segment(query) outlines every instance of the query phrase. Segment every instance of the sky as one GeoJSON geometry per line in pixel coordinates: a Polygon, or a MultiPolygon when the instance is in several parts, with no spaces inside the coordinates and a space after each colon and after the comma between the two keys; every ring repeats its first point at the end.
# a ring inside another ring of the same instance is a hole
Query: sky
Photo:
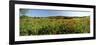
{"type": "MultiPolygon", "coordinates": [[[[54,16],[89,16],[90,14],[90,12],[89,11],[85,11],[73,10],[52,10],[48,9],[50,10],[46,9],[19,9],[25,11],[26,11],[25,15],[33,17],[41,17],[54,16]]],[[[23,12],[21,11],[20,10],[20,15],[23,15],[21,13],[23,12]]]]}

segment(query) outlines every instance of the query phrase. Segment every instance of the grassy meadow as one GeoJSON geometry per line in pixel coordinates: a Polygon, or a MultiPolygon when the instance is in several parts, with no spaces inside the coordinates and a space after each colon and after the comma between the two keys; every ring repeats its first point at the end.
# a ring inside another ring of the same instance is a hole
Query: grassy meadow
{"type": "Polygon", "coordinates": [[[73,17],[59,16],[55,16],[41,17],[31,17],[23,15],[21,16],[20,17],[20,35],[22,36],[37,35],[48,35],[63,34],[77,34],[80,33],[78,34],[83,33],[90,33],[90,16],[77,17],[73,17]]]}

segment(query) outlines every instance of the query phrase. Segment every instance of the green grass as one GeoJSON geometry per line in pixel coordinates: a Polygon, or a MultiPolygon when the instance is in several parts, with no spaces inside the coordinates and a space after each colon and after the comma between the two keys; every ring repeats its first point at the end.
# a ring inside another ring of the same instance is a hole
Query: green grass
{"type": "Polygon", "coordinates": [[[70,34],[83,33],[89,33],[90,31],[90,17],[88,16],[80,18],[76,17],[78,18],[74,18],[74,17],[70,19],[65,19],[61,18],[57,19],[53,18],[54,19],[46,18],[35,18],[29,17],[25,16],[27,17],[20,17],[20,35],[22,36],[35,35],[47,35],[54,34],[52,35],[57,34],[70,34]]]}

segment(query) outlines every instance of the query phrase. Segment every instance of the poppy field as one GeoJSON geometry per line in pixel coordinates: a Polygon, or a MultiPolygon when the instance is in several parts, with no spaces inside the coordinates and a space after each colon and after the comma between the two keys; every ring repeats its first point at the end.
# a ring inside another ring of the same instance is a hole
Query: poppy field
{"type": "Polygon", "coordinates": [[[19,23],[20,27],[20,36],[24,36],[35,35],[48,35],[63,34],[75,34],[86,33],[90,33],[90,16],[75,17],[60,16],[55,16],[41,17],[31,17],[22,15],[21,17],[20,15],[20,25],[19,23]]]}

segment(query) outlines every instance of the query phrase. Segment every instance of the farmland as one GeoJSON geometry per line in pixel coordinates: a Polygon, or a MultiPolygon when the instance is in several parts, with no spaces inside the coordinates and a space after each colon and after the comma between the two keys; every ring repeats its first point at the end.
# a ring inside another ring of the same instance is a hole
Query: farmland
{"type": "Polygon", "coordinates": [[[41,17],[32,17],[24,16],[20,16],[20,34],[21,36],[36,35],[47,35],[62,34],[71,34],[86,33],[90,33],[90,16],[77,17],[73,17],[59,16],[55,16],[41,17]]]}

